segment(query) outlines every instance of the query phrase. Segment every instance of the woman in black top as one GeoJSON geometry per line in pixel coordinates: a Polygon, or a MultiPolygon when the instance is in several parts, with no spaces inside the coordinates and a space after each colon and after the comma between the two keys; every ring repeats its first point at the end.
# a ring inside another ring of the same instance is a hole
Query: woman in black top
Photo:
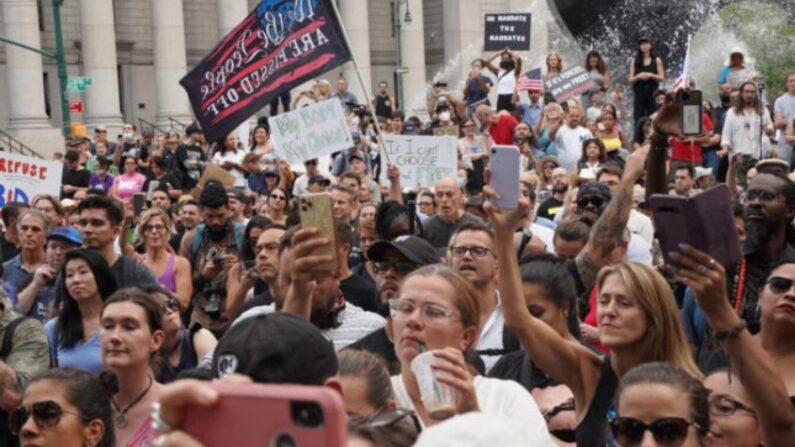
{"type": "Polygon", "coordinates": [[[655,55],[650,41],[646,38],[642,38],[639,43],[639,48],[636,57],[630,62],[629,73],[629,82],[633,85],[634,97],[634,120],[636,124],[641,118],[649,116],[656,111],[656,106],[654,100],[654,92],[658,89],[660,84],[664,81],[664,68],[661,59],[655,55]]]}

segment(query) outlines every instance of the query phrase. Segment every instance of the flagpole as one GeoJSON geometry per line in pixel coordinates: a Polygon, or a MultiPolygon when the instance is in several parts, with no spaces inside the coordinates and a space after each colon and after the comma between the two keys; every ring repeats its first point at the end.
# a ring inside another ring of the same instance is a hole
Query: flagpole
{"type": "Polygon", "coordinates": [[[392,164],[389,156],[384,147],[382,134],[379,120],[372,107],[372,99],[370,95],[369,90],[365,84],[359,67],[356,61],[347,33],[346,27],[337,8],[336,0],[329,0],[332,6],[337,21],[340,25],[344,42],[351,53],[351,59],[361,88],[365,97],[366,105],[366,110],[368,110],[372,119],[376,126],[376,135],[382,138],[376,138],[376,140],[379,150],[386,158],[387,163],[392,164]]]}

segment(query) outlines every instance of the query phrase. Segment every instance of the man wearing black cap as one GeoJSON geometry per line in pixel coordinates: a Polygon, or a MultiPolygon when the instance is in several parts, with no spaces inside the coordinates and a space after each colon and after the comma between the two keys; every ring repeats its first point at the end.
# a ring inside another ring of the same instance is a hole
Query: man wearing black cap
{"type": "MultiPolygon", "coordinates": [[[[376,286],[378,290],[379,300],[379,314],[388,317],[389,313],[388,301],[398,298],[399,290],[407,276],[415,270],[423,266],[436,263],[440,261],[435,249],[425,240],[416,236],[400,236],[391,241],[379,241],[373,244],[368,251],[368,259],[372,260],[374,264],[376,286]]],[[[379,355],[386,360],[390,371],[395,372],[399,367],[399,362],[394,351],[394,347],[387,333],[387,329],[383,328],[372,333],[349,347],[353,349],[360,349],[369,351],[379,355]]]]}
{"type": "Polygon", "coordinates": [[[320,184],[321,180],[315,177],[319,177],[324,179],[328,182],[327,186],[334,182],[331,175],[325,172],[322,172],[318,167],[318,159],[304,160],[305,173],[299,176],[294,183],[292,193],[293,197],[297,197],[308,192],[308,187],[311,182],[309,181],[314,179],[314,183],[320,184]]]}
{"type": "Polygon", "coordinates": [[[18,295],[17,308],[24,314],[36,318],[43,324],[49,319],[49,307],[54,297],[54,291],[55,281],[59,271],[63,264],[66,253],[82,246],[82,241],[79,233],[76,229],[69,227],[58,227],[50,232],[46,239],[46,246],[45,263],[38,267],[32,276],[29,283],[18,295]]]}
{"type": "Polygon", "coordinates": [[[80,164],[80,156],[78,152],[73,150],[68,150],[64,156],[64,165],[61,190],[61,198],[74,198],[74,194],[78,191],[88,191],[91,173],[80,164]]]}
{"type": "Polygon", "coordinates": [[[313,193],[326,192],[331,184],[332,182],[327,178],[323,176],[318,175],[309,177],[306,192],[309,193],[313,193]]]}

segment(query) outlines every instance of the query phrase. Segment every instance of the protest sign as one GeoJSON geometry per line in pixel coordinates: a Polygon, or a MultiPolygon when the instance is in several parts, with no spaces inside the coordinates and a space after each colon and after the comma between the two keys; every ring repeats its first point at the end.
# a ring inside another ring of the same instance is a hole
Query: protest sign
{"type": "Polygon", "coordinates": [[[596,87],[596,83],[582,66],[575,66],[565,71],[558,76],[552,78],[545,81],[545,90],[554,97],[556,102],[564,102],[572,98],[596,87]]]}
{"type": "Polygon", "coordinates": [[[498,51],[507,47],[512,50],[519,51],[528,51],[530,48],[530,34],[531,14],[485,14],[484,51],[498,51]]]}
{"type": "Polygon", "coordinates": [[[287,159],[290,164],[298,163],[352,147],[354,143],[342,106],[338,98],[331,99],[273,117],[269,119],[271,134],[275,147],[275,152],[278,157],[287,159]]]}
{"type": "MultiPolygon", "coordinates": [[[[424,187],[432,187],[440,179],[447,176],[456,177],[457,173],[457,159],[456,140],[448,136],[439,137],[423,136],[412,136],[384,135],[384,149],[392,163],[399,168],[401,176],[401,185],[405,187],[413,187],[417,185],[424,187]]],[[[386,170],[382,170],[381,175],[382,182],[389,182],[386,176],[386,170]]]]}
{"type": "Polygon", "coordinates": [[[433,136],[450,136],[458,139],[460,134],[459,127],[460,126],[454,125],[451,126],[439,127],[433,129],[433,136]]]}
{"type": "Polygon", "coordinates": [[[48,194],[59,198],[63,171],[63,165],[56,161],[48,161],[38,158],[24,156],[19,154],[2,151],[0,155],[0,207],[10,202],[19,202],[30,204],[39,195],[48,194]]]}
{"type": "Polygon", "coordinates": [[[224,187],[229,187],[233,186],[236,180],[232,174],[219,166],[209,163],[211,164],[207,164],[195,188],[190,192],[194,197],[198,198],[205,184],[211,180],[219,181],[224,187]]]}
{"type": "Polygon", "coordinates": [[[281,94],[342,64],[351,58],[350,50],[347,46],[330,0],[262,0],[256,9],[218,44],[215,49],[185,76],[180,82],[187,92],[196,115],[208,140],[213,141],[219,140],[281,94]]]}

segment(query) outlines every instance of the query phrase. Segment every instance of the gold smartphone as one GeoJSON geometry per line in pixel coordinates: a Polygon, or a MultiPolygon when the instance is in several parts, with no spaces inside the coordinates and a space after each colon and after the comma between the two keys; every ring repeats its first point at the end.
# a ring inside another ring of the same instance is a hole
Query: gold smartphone
{"type": "Polygon", "coordinates": [[[332,257],[331,261],[323,265],[321,269],[336,272],[339,268],[337,232],[335,227],[336,223],[333,216],[332,205],[332,200],[329,193],[311,193],[301,195],[299,199],[299,213],[302,227],[315,227],[319,232],[320,236],[329,240],[331,243],[316,250],[312,255],[328,255],[332,257]]]}

